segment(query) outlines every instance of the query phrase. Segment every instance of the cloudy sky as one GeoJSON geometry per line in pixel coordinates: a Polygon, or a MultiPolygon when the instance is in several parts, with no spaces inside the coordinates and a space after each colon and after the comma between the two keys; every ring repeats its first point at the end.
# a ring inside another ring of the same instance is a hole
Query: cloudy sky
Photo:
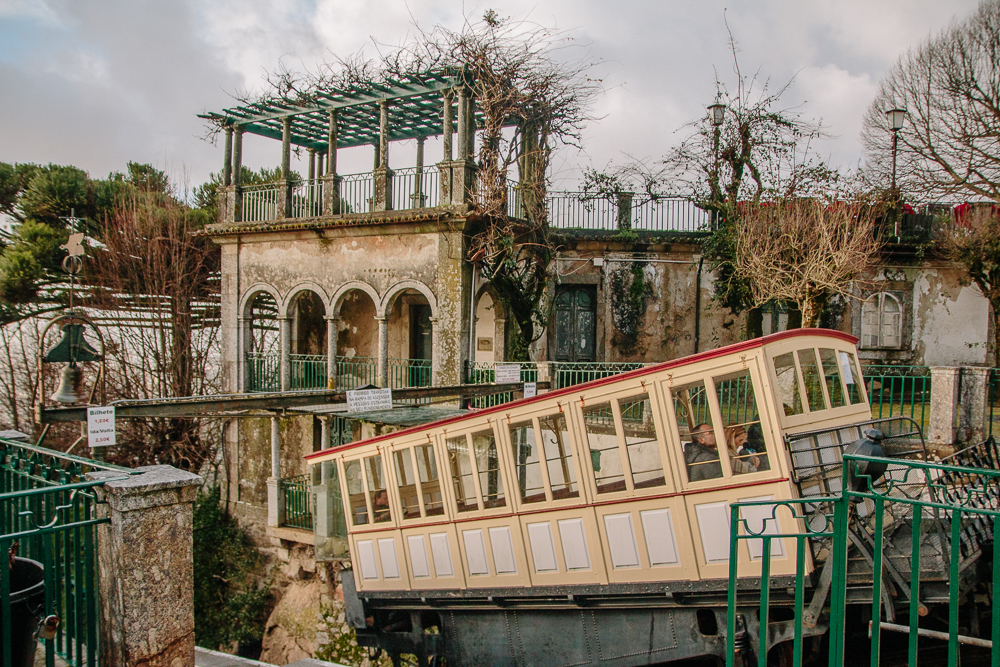
{"type": "MultiPolygon", "coordinates": [[[[310,68],[335,54],[376,53],[375,44],[396,44],[412,34],[414,25],[460,28],[464,16],[478,18],[488,8],[563,31],[574,40],[567,53],[597,63],[591,73],[605,85],[585,136],[584,152],[564,151],[556,163],[559,185],[570,188],[580,166],[599,166],[630,156],[655,159],[683,136],[677,129],[702,113],[713,98],[716,71],[723,80],[734,82],[726,21],[738,41],[740,66],[779,86],[795,77],[782,102],[823,123],[833,137],[817,147],[837,166],[854,166],[861,157],[858,135],[863,114],[880,79],[900,54],[976,8],[975,0],[513,0],[486,2],[433,0],[0,0],[0,161],[74,164],[101,178],[130,160],[151,163],[169,172],[175,183],[197,185],[222,166],[222,148],[204,140],[205,126],[196,114],[233,105],[232,92],[259,87],[263,75],[281,63],[292,69],[310,68]]],[[[248,136],[245,163],[252,168],[279,163],[280,143],[248,136]]],[[[359,149],[341,159],[343,173],[371,168],[371,150],[359,149]]],[[[390,166],[406,166],[413,147],[401,146],[390,157],[390,166]]],[[[428,146],[428,159],[436,159],[433,145],[428,146]]]]}

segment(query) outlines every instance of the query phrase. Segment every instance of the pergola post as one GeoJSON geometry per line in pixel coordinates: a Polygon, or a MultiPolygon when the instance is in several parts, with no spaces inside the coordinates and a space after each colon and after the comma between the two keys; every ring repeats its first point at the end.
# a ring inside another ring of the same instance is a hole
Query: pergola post
{"type": "Polygon", "coordinates": [[[227,187],[231,185],[232,169],[233,131],[233,126],[227,125],[225,129],[224,163],[223,170],[223,185],[227,187]]]}
{"type": "Polygon", "coordinates": [[[230,222],[234,221],[236,193],[232,186],[232,156],[233,128],[230,124],[225,129],[224,152],[224,163],[222,172],[223,182],[217,194],[217,222],[230,222]]]}
{"type": "Polygon", "coordinates": [[[285,116],[282,120],[282,136],[281,181],[279,185],[277,196],[277,211],[285,218],[291,217],[292,212],[291,183],[289,178],[290,172],[291,130],[291,116],[285,116]]]}
{"type": "Polygon", "coordinates": [[[234,200],[233,217],[232,222],[242,222],[242,148],[244,128],[238,125],[235,128],[233,155],[233,174],[234,200]]]}
{"type": "Polygon", "coordinates": [[[475,181],[475,165],[471,158],[470,151],[474,146],[474,126],[475,120],[472,111],[472,103],[467,86],[459,86],[458,115],[458,160],[453,162],[450,203],[454,205],[471,203],[473,189],[475,181]]]}
{"type": "Polygon", "coordinates": [[[329,120],[327,140],[328,146],[327,150],[326,171],[324,178],[322,214],[328,216],[340,214],[340,185],[341,179],[337,174],[338,112],[335,108],[329,111],[329,120]]]}
{"type": "Polygon", "coordinates": [[[424,172],[424,148],[426,138],[422,136],[417,138],[416,162],[414,191],[411,195],[412,202],[411,208],[422,208],[426,206],[427,197],[422,188],[422,180],[424,172]]]}
{"type": "Polygon", "coordinates": [[[443,111],[442,115],[443,127],[443,161],[438,165],[439,171],[439,204],[447,205],[452,203],[453,135],[453,106],[454,94],[452,90],[446,90],[443,95],[443,111]]]}
{"type": "Polygon", "coordinates": [[[380,114],[380,125],[379,142],[374,173],[374,190],[372,206],[372,211],[384,211],[392,209],[392,172],[388,167],[389,133],[388,100],[379,100],[380,114]]]}

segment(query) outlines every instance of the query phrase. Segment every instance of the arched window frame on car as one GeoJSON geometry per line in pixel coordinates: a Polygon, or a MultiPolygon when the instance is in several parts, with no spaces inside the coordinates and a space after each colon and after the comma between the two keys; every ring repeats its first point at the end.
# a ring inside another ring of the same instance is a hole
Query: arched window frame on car
{"type": "Polygon", "coordinates": [[[503,449],[506,441],[502,436],[499,416],[495,415],[485,422],[478,422],[473,425],[452,431],[445,429],[440,436],[439,459],[439,475],[446,476],[449,493],[443,495],[448,498],[448,514],[453,515],[457,518],[472,517],[486,517],[498,514],[508,514],[514,511],[512,500],[512,474],[507,465],[507,457],[503,449]],[[502,486],[503,503],[490,506],[482,488],[482,474],[488,474],[487,470],[481,470],[479,463],[476,459],[475,436],[489,433],[493,438],[497,454],[497,474],[502,486]],[[454,479],[449,441],[464,438],[470,469],[476,504],[474,508],[459,504],[459,499],[455,492],[454,479]]]}
{"type": "Polygon", "coordinates": [[[395,516],[397,525],[406,526],[428,521],[439,521],[451,516],[448,489],[451,483],[443,477],[440,454],[441,448],[433,437],[424,436],[423,438],[409,439],[396,443],[385,452],[390,469],[389,476],[391,482],[390,499],[400,508],[395,516]],[[404,506],[402,490],[405,487],[412,487],[416,506],[411,503],[404,506]],[[402,484],[411,480],[400,477],[399,465],[402,464],[404,475],[413,479],[411,484],[402,484]],[[432,478],[431,472],[436,472],[436,480],[432,478]],[[424,480],[425,472],[428,479],[424,480]]]}
{"type": "Polygon", "coordinates": [[[905,303],[900,293],[888,291],[880,291],[872,294],[862,302],[860,310],[860,336],[859,347],[863,349],[902,349],[904,342],[905,303]]]}
{"type": "Polygon", "coordinates": [[[854,414],[860,419],[870,419],[870,410],[858,360],[853,349],[831,343],[824,343],[816,348],[794,339],[768,347],[765,356],[769,381],[777,419],[786,429],[804,425],[817,423],[816,414],[823,411],[823,418],[832,419],[854,414]],[[842,393],[843,405],[835,406],[836,400],[831,403],[830,378],[829,350],[833,351],[836,364],[835,372],[837,385],[842,393]],[[848,366],[853,382],[849,383],[845,375],[848,366]],[[816,360],[815,370],[809,370],[811,358],[816,360]],[[789,378],[794,378],[795,387],[789,387],[789,378]],[[815,382],[816,377],[822,378],[821,382],[815,382]]]}
{"type": "Polygon", "coordinates": [[[586,504],[590,497],[584,477],[587,473],[576,446],[577,438],[574,432],[575,427],[566,403],[561,403],[521,416],[514,420],[505,417],[501,419],[499,431],[502,436],[503,457],[513,464],[511,472],[511,490],[508,494],[518,511],[554,507],[566,507],[586,504]],[[521,474],[513,432],[516,427],[522,427],[529,424],[534,432],[537,461],[525,461],[525,477],[529,474],[529,466],[536,466],[543,495],[542,499],[537,497],[537,492],[525,498],[520,485],[521,474]],[[565,425],[565,448],[563,457],[548,458],[542,434],[542,420],[562,419],[565,425]],[[560,461],[559,466],[572,481],[565,480],[555,486],[570,487],[575,484],[575,490],[553,488],[552,465],[554,461],[560,461]]]}
{"type": "Polygon", "coordinates": [[[612,499],[671,493],[677,490],[677,481],[673,473],[676,463],[670,455],[666,435],[669,424],[663,421],[661,394],[653,382],[638,382],[623,391],[620,387],[615,392],[590,393],[576,397],[572,402],[572,412],[578,434],[580,467],[585,476],[588,495],[596,502],[612,499]],[[664,472],[662,483],[651,486],[636,486],[635,477],[637,473],[632,468],[621,410],[621,403],[647,394],[651,411],[651,422],[656,435],[656,449],[664,472]],[[606,404],[610,407],[617,445],[600,451],[615,451],[618,456],[616,460],[620,463],[623,488],[608,490],[600,490],[594,468],[594,461],[587,424],[586,413],[603,409],[606,404]]]}

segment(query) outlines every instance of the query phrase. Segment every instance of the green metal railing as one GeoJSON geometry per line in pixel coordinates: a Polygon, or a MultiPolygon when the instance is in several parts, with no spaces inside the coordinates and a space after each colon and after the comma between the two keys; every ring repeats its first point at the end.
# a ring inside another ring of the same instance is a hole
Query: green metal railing
{"type": "Polygon", "coordinates": [[[638,369],[653,364],[648,364],[637,362],[554,362],[554,376],[556,389],[574,385],[638,369]]]}
{"type": "Polygon", "coordinates": [[[247,353],[245,357],[247,392],[269,392],[280,391],[280,354],[247,353]]]}
{"type": "MultiPolygon", "coordinates": [[[[758,666],[768,665],[768,642],[780,634],[771,613],[773,595],[792,595],[792,665],[801,666],[805,622],[816,629],[819,619],[810,615],[822,610],[824,599],[805,608],[806,553],[816,541],[825,541],[828,548],[813,549],[813,555],[826,551],[829,567],[829,665],[844,665],[846,652],[845,635],[848,605],[870,605],[869,664],[878,665],[882,657],[882,631],[907,633],[908,665],[916,665],[921,636],[947,642],[947,665],[958,667],[960,643],[990,649],[990,665],[1000,665],[1000,581],[994,576],[989,584],[991,612],[990,638],[961,636],[959,624],[960,601],[971,592],[962,575],[975,565],[973,555],[992,553],[992,572],[1000,571],[1000,549],[982,549],[985,544],[1000,543],[1000,470],[844,454],[840,478],[851,481],[840,495],[792,500],[740,502],[731,505],[731,519],[726,648],[727,667],[747,663],[746,651],[752,648],[747,633],[754,629],[758,666]],[[793,591],[786,593],[786,584],[774,585],[771,574],[775,539],[787,544],[794,539],[796,559],[793,591]],[[931,596],[947,605],[947,633],[920,627],[920,619],[929,612],[923,602],[931,596]],[[758,541],[759,578],[739,578],[741,542],[758,541]],[[893,606],[899,601],[907,607],[907,625],[895,623],[893,606]],[[932,593],[921,592],[928,571],[941,579],[932,593]],[[856,563],[868,560],[871,578],[860,579],[856,563]],[[864,542],[863,559],[855,553],[864,542]],[[748,610],[757,607],[756,619],[748,610]]],[[[855,655],[860,646],[851,644],[855,655]]]]}
{"type": "MultiPolygon", "coordinates": [[[[506,362],[466,362],[466,384],[491,384],[495,382],[495,368],[498,363],[508,363],[506,362]]],[[[477,408],[485,408],[509,402],[515,398],[513,392],[504,392],[492,395],[476,397],[470,400],[470,407],[477,408]]],[[[520,382],[536,382],[538,375],[537,363],[533,362],[520,362],[520,382]]]]}
{"type": "Polygon", "coordinates": [[[378,359],[371,357],[359,357],[337,356],[335,360],[337,371],[337,389],[351,389],[361,386],[378,384],[378,359]]]}
{"type": "Polygon", "coordinates": [[[862,375],[868,392],[873,418],[904,416],[912,418],[925,432],[929,423],[931,391],[931,379],[929,367],[923,366],[868,365],[862,367],[862,375]]]}
{"type": "MultiPolygon", "coordinates": [[[[84,481],[84,474],[98,469],[120,473],[122,478],[138,472],[14,441],[0,440],[0,552],[5,562],[13,544],[17,542],[18,556],[36,561],[42,566],[44,577],[44,600],[29,600],[29,606],[42,617],[56,615],[60,621],[55,637],[45,643],[44,656],[46,667],[54,667],[57,656],[74,667],[96,667],[99,650],[98,573],[96,565],[97,526],[109,520],[98,516],[94,488],[108,480],[84,481]]],[[[10,567],[0,567],[0,619],[12,619],[10,567]]],[[[2,665],[10,665],[11,629],[9,622],[3,622],[0,640],[2,665]]]]}
{"type": "Polygon", "coordinates": [[[290,359],[290,386],[291,390],[325,389],[327,385],[327,366],[328,356],[322,355],[291,354],[290,359]]]}
{"type": "Polygon", "coordinates": [[[307,530],[313,530],[313,502],[310,475],[306,474],[288,478],[279,479],[279,492],[283,498],[284,516],[279,525],[307,530]]]}
{"type": "Polygon", "coordinates": [[[431,386],[432,363],[430,359],[403,359],[389,358],[387,361],[389,386],[393,388],[418,387],[431,386]]]}

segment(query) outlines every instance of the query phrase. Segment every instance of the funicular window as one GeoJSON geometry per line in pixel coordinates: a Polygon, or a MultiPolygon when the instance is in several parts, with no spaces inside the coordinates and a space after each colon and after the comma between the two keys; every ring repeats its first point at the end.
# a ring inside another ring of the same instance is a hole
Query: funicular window
{"type": "Polygon", "coordinates": [[[808,401],[808,407],[810,412],[826,409],[826,405],[823,393],[823,380],[814,348],[798,350],[797,354],[808,401]]]}
{"type": "Polygon", "coordinates": [[[852,405],[865,402],[864,395],[860,386],[862,379],[854,354],[840,351],[838,354],[849,401],[852,405]]]}
{"type": "Polygon", "coordinates": [[[516,475],[520,498],[522,503],[534,503],[546,500],[539,449],[533,422],[529,421],[510,425],[510,432],[513,454],[515,462],[516,475]]]}
{"type": "Polygon", "coordinates": [[[393,451],[393,458],[403,519],[407,519],[420,517],[418,491],[414,474],[411,453],[411,449],[393,451]]]}
{"type": "Polygon", "coordinates": [[[689,481],[694,482],[723,477],[716,440],[713,428],[711,412],[704,382],[699,381],[671,389],[680,439],[684,452],[685,465],[689,481]]]}
{"type": "Polygon", "coordinates": [[[433,447],[430,443],[414,447],[414,454],[417,462],[417,466],[424,506],[425,516],[434,516],[444,514],[443,500],[433,447]]]}
{"type": "Polygon", "coordinates": [[[345,479],[349,496],[349,501],[352,524],[356,526],[364,525],[369,523],[368,506],[366,500],[361,471],[361,463],[357,460],[344,462],[345,479]]]}
{"type": "Polygon", "coordinates": [[[391,521],[391,517],[385,477],[383,471],[381,454],[363,459],[371,503],[373,518],[375,523],[391,521]]]}
{"type": "Polygon", "coordinates": [[[753,384],[749,371],[744,370],[714,378],[716,393],[719,403],[721,417],[725,426],[726,449],[729,455],[732,472],[736,475],[768,470],[769,466],[753,384]]]}
{"type": "Polygon", "coordinates": [[[836,408],[845,406],[846,402],[841,381],[841,375],[834,350],[821,348],[819,351],[829,399],[831,408],[836,408]]]}
{"type": "Polygon", "coordinates": [[[782,404],[785,416],[801,414],[803,410],[799,381],[792,352],[789,352],[775,357],[773,362],[777,383],[778,397],[782,404]]]}
{"type": "Polygon", "coordinates": [[[600,403],[583,410],[584,420],[596,486],[598,493],[608,493],[626,490],[626,483],[612,409],[610,403],[600,403]]]}
{"type": "Polygon", "coordinates": [[[648,394],[618,400],[626,446],[634,488],[647,488],[665,485],[665,481],[659,445],[648,394]]]}
{"type": "Polygon", "coordinates": [[[502,507],[506,505],[502,478],[499,468],[499,460],[494,432],[490,430],[472,434],[473,448],[476,459],[476,466],[479,472],[480,486],[483,496],[483,508],[490,508],[502,507]]]}
{"type": "Polygon", "coordinates": [[[456,500],[456,511],[461,512],[475,511],[479,509],[475,490],[474,475],[471,462],[467,437],[464,435],[447,439],[446,444],[456,500]]]}
{"type": "Polygon", "coordinates": [[[572,449],[570,443],[567,422],[564,414],[555,414],[539,418],[539,427],[544,449],[553,500],[578,497],[579,493],[576,480],[572,449]]]}

